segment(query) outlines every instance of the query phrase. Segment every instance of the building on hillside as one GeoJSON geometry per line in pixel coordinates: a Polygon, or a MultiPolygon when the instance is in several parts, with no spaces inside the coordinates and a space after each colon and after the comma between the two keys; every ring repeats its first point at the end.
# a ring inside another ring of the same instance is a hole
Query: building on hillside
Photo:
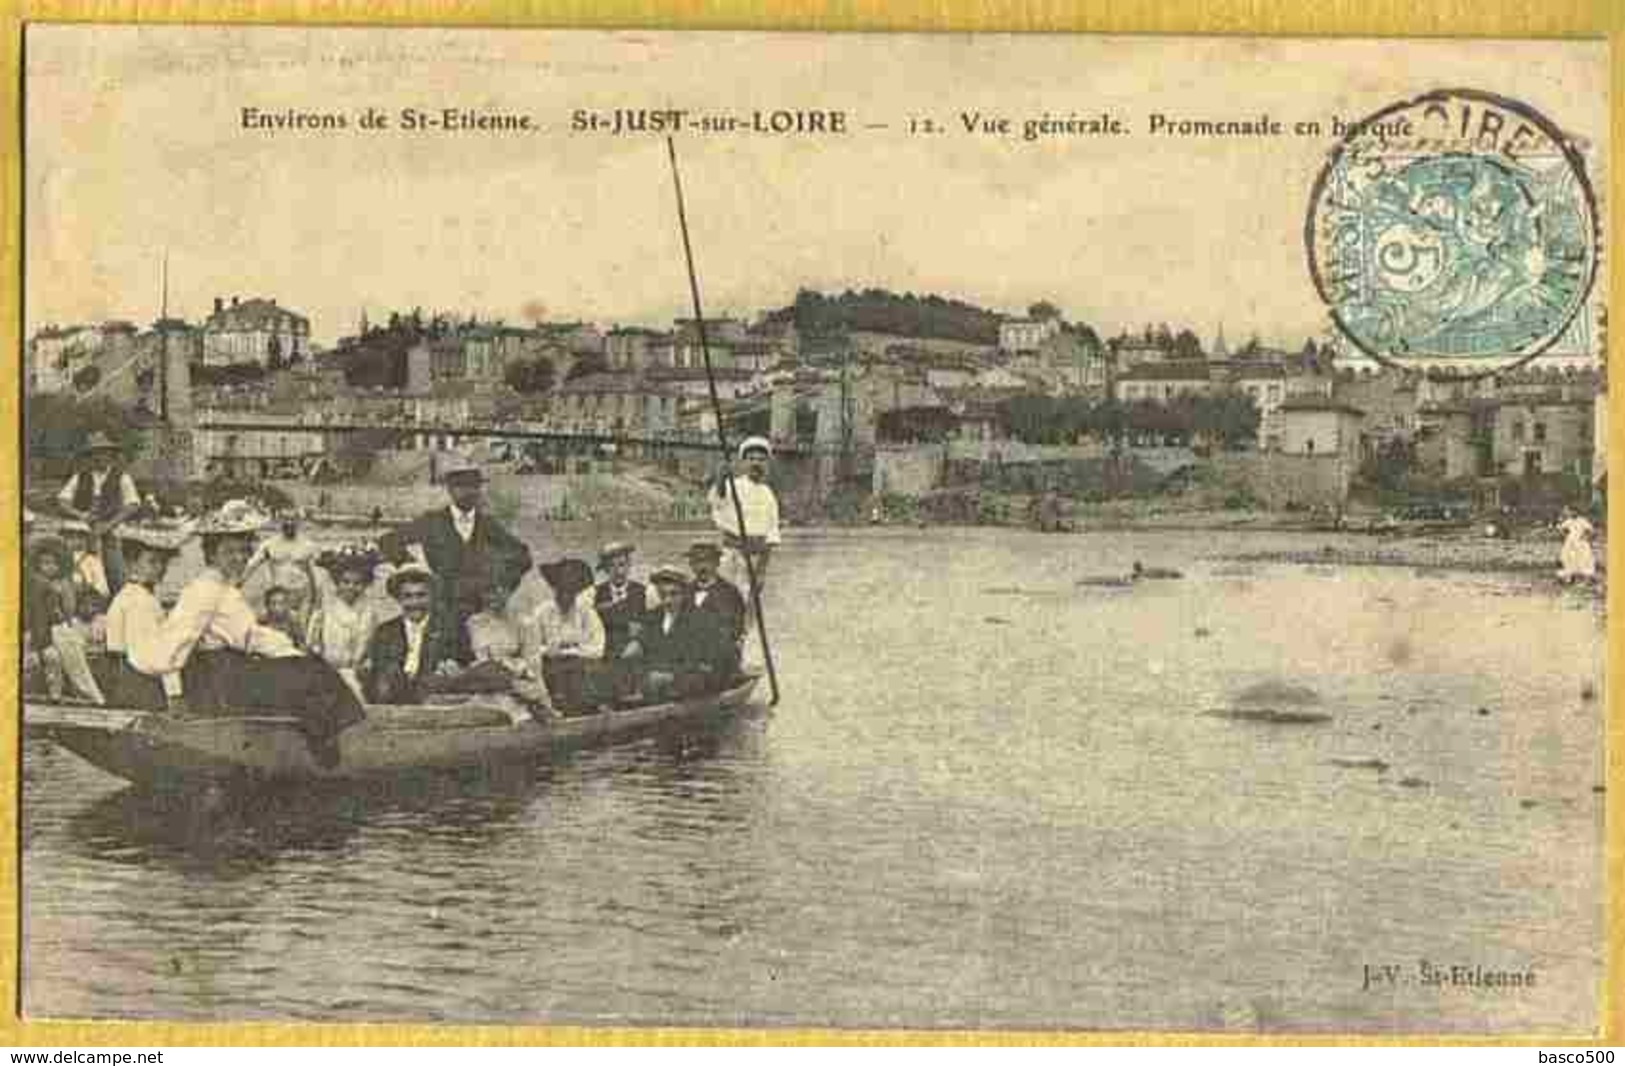
{"type": "Polygon", "coordinates": [[[1285,402],[1295,397],[1332,398],[1336,381],[1331,375],[1319,373],[1294,360],[1268,359],[1232,360],[1222,372],[1216,363],[1209,362],[1210,371],[1217,375],[1222,374],[1236,390],[1250,397],[1260,413],[1258,439],[1262,450],[1278,450],[1284,442],[1280,409],[1285,402]]]}
{"type": "Polygon", "coordinates": [[[1073,330],[1062,330],[1043,342],[1036,355],[1044,377],[1056,383],[1056,391],[1100,397],[1104,396],[1107,377],[1106,354],[1101,346],[1073,330]]]}
{"type": "Polygon", "coordinates": [[[1365,415],[1361,430],[1366,454],[1372,453],[1393,441],[1414,441],[1419,431],[1417,380],[1415,376],[1391,372],[1379,375],[1361,376],[1337,382],[1335,394],[1338,399],[1363,411],[1365,415]]]}
{"type": "Polygon", "coordinates": [[[667,336],[657,331],[639,327],[615,327],[606,334],[605,345],[606,364],[611,371],[639,374],[654,364],[652,350],[660,339],[667,336]]]}
{"type": "Polygon", "coordinates": [[[252,478],[301,477],[312,463],[327,455],[327,436],[303,411],[199,407],[196,413],[199,422],[211,427],[192,432],[193,468],[208,477],[252,478]]]}
{"type": "Polygon", "coordinates": [[[648,371],[642,378],[651,386],[675,391],[688,396],[708,398],[710,393],[710,381],[714,377],[718,396],[722,399],[733,399],[753,391],[758,376],[751,371],[714,364],[710,375],[703,366],[656,367],[648,371]]]}
{"type": "Polygon", "coordinates": [[[1594,400],[1550,397],[1545,399],[1509,400],[1496,403],[1492,439],[1493,459],[1497,473],[1503,476],[1533,477],[1545,474],[1563,474],[1575,477],[1589,485],[1592,474],[1595,437],[1594,400]]]}
{"type": "Polygon", "coordinates": [[[553,394],[549,407],[549,421],[570,431],[606,435],[652,438],[669,436],[678,430],[684,396],[679,390],[639,380],[623,373],[599,373],[585,375],[560,385],[553,394]]]}
{"type": "Polygon", "coordinates": [[[792,362],[798,362],[801,354],[801,335],[793,320],[789,318],[764,318],[748,329],[747,338],[773,345],[780,354],[780,358],[792,362]]]}
{"type": "Polygon", "coordinates": [[[305,359],[311,354],[309,318],[278,305],[275,298],[253,298],[243,301],[233,295],[228,306],[221,297],[215,297],[213,313],[205,320],[203,327],[203,365],[208,366],[251,364],[263,366],[280,365],[305,359]]]}
{"type": "Polygon", "coordinates": [[[1430,476],[1446,480],[1489,477],[1493,469],[1492,437],[1495,405],[1481,401],[1447,400],[1418,405],[1416,414],[1415,453],[1417,469],[1430,476]]]}
{"type": "Polygon", "coordinates": [[[1046,341],[1060,333],[1062,328],[1061,319],[1054,317],[1040,319],[1024,318],[1005,318],[1000,321],[998,346],[1001,351],[1014,354],[1038,351],[1046,341]]]}
{"type": "Polygon", "coordinates": [[[1119,402],[1126,403],[1142,400],[1165,402],[1183,395],[1205,395],[1216,391],[1217,385],[1205,360],[1146,362],[1116,373],[1114,383],[1114,395],[1119,402]]]}
{"type": "Polygon", "coordinates": [[[694,319],[677,319],[673,337],[671,366],[676,369],[705,368],[707,352],[713,370],[731,370],[736,367],[735,348],[746,340],[744,324],[735,319],[706,320],[703,346],[699,328],[694,319]]]}
{"type": "Polygon", "coordinates": [[[538,323],[532,333],[542,343],[543,347],[554,346],[577,358],[588,356],[606,356],[606,336],[595,324],[577,321],[556,323],[538,323]]]}
{"type": "Polygon", "coordinates": [[[1113,362],[1115,370],[1119,375],[1143,365],[1168,361],[1169,351],[1165,345],[1151,338],[1134,336],[1120,336],[1107,342],[1108,358],[1113,362]]]}
{"type": "Polygon", "coordinates": [[[1356,465],[1361,458],[1360,430],[1365,412],[1341,401],[1315,396],[1300,396],[1287,399],[1280,408],[1282,432],[1281,451],[1286,454],[1308,456],[1336,456],[1356,465]]]}
{"type": "Polygon", "coordinates": [[[119,319],[103,323],[63,327],[49,326],[37,332],[29,341],[25,386],[30,393],[90,393],[106,377],[117,375],[121,367],[136,356],[137,329],[130,323],[119,319]]]}

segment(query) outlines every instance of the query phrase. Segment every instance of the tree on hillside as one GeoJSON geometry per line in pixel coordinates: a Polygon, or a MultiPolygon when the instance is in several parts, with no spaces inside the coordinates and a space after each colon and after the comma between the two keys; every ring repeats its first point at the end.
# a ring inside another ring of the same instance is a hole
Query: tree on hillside
{"type": "Polygon", "coordinates": [[[1184,360],[1199,360],[1205,357],[1199,339],[1189,328],[1182,328],[1172,337],[1172,354],[1174,358],[1184,360]]]}
{"type": "Polygon", "coordinates": [[[1041,321],[1062,318],[1062,310],[1051,302],[1046,300],[1041,300],[1027,307],[1027,316],[1032,319],[1041,321]]]}
{"type": "Polygon", "coordinates": [[[91,393],[101,381],[102,375],[100,368],[94,365],[88,365],[80,369],[73,374],[71,381],[75,390],[80,393],[91,393]]]}
{"type": "Polygon", "coordinates": [[[522,394],[536,394],[548,392],[553,386],[556,375],[556,368],[550,358],[538,357],[514,360],[504,367],[504,381],[509,387],[522,394]]]}
{"type": "Polygon", "coordinates": [[[570,367],[566,375],[566,381],[572,381],[593,374],[608,372],[609,368],[606,358],[602,353],[596,352],[580,356],[570,367]]]}

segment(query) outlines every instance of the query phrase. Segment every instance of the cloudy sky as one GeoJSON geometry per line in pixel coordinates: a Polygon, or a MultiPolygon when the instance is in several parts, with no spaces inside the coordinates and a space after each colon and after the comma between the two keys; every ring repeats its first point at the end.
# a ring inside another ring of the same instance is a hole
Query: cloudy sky
{"type": "Polygon", "coordinates": [[[575,109],[667,108],[744,117],[779,109],[845,111],[850,132],[828,137],[685,133],[677,139],[707,313],[751,312],[789,302],[797,288],[877,287],[953,296],[1011,312],[1044,297],[1105,332],[1162,321],[1290,344],[1325,331],[1326,318],[1307,272],[1301,234],[1311,186],[1333,143],[1330,117],[1358,118],[1429,88],[1468,86],[1518,98],[1600,149],[1607,122],[1604,42],[1323,41],[1121,37],[806,35],[34,26],[26,39],[26,327],[120,317],[146,322],[158,315],[161,257],[170,255],[170,312],[198,320],[217,296],[272,296],[310,316],[319,343],[353,331],[358,315],[420,305],[525,321],[532,315],[654,325],[688,312],[688,290],[663,138],[572,132],[575,109]],[[451,108],[531,116],[528,134],[401,130],[399,110],[451,108]],[[1151,135],[1148,122],[1158,112],[1172,119],[1278,119],[1288,135],[1221,139],[1151,135]],[[346,115],[348,130],[292,133],[243,128],[242,109],[346,115]],[[1026,118],[1118,116],[1126,135],[1022,138],[1026,118]],[[962,132],[967,113],[1010,118],[1015,136],[962,132]],[[356,118],[368,106],[390,115],[393,129],[362,132],[356,118]],[[929,119],[946,132],[909,135],[908,121],[929,119]],[[1293,135],[1294,122],[1319,120],[1323,132],[1293,135]]]}

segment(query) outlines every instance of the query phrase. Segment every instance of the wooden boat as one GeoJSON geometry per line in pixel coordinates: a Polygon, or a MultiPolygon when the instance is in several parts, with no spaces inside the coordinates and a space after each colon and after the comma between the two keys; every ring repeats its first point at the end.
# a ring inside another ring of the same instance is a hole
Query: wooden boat
{"type": "Polygon", "coordinates": [[[214,785],[245,787],[291,781],[344,781],[543,758],[585,748],[605,747],[671,731],[700,728],[742,715],[754,707],[749,698],[759,678],[748,674],[722,692],[682,700],[554,719],[515,721],[510,711],[497,705],[473,703],[412,706],[369,706],[367,720],[340,734],[340,762],[330,768],[316,764],[293,717],[188,717],[91,705],[24,701],[24,722],[27,735],[47,738],[103,770],[145,786],[164,789],[214,785]]]}

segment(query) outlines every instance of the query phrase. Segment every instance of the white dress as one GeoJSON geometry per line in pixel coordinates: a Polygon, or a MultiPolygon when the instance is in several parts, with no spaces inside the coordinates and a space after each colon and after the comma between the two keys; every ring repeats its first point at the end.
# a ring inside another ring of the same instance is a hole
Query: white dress
{"type": "Polygon", "coordinates": [[[1596,577],[1596,560],[1592,540],[1594,528],[1587,518],[1576,516],[1561,522],[1559,526],[1566,536],[1560,554],[1560,577],[1567,580],[1580,579],[1590,579],[1596,577]]]}
{"type": "Polygon", "coordinates": [[[306,643],[312,653],[320,656],[333,666],[358,695],[361,691],[358,673],[371,636],[378,623],[373,605],[366,603],[350,604],[335,596],[326,597],[308,620],[306,643]]]}

